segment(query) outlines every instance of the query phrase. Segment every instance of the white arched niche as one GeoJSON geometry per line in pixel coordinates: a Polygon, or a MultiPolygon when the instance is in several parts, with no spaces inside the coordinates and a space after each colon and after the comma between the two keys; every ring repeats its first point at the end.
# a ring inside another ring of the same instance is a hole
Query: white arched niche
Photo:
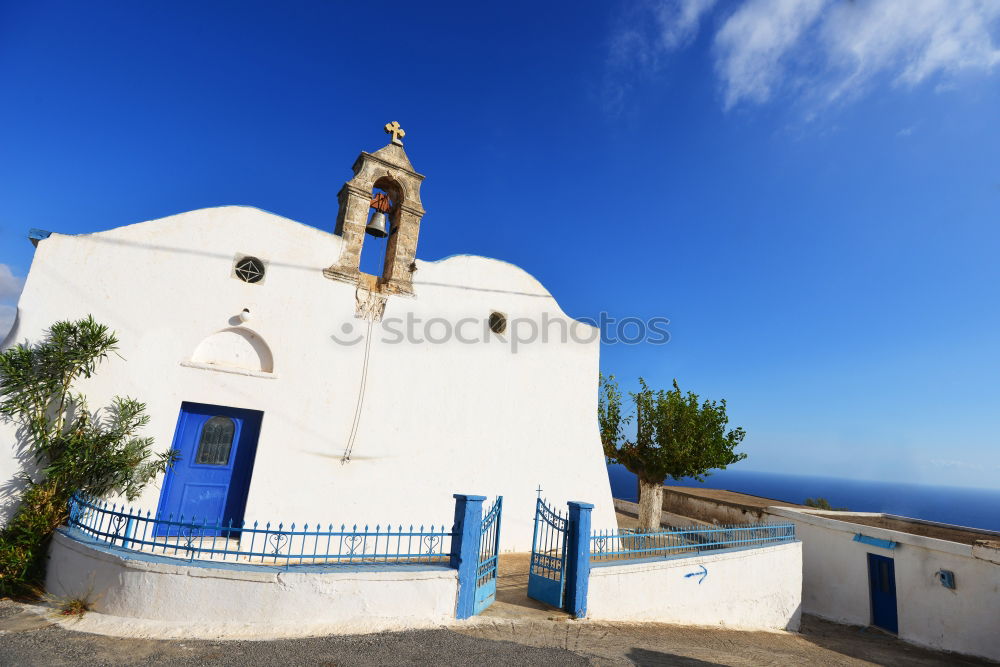
{"type": "Polygon", "coordinates": [[[196,348],[190,360],[181,364],[185,366],[262,377],[275,377],[273,358],[270,348],[260,335],[246,328],[228,328],[217,332],[203,339],[196,348]]]}

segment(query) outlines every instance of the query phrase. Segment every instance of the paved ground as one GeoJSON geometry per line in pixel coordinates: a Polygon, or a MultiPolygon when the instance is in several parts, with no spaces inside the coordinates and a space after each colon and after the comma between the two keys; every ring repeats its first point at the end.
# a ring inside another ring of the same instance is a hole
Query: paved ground
{"type": "Polygon", "coordinates": [[[603,624],[576,622],[555,615],[552,621],[543,615],[517,624],[495,616],[459,631],[445,629],[425,631],[260,642],[178,641],[119,639],[74,632],[49,623],[10,601],[0,601],[0,664],[25,666],[136,665],[200,666],[207,665],[317,665],[322,666],[373,665],[542,665],[549,667],[568,665],[908,665],[981,665],[986,663],[919,649],[882,634],[807,618],[803,634],[743,632],[653,624],[603,624]]]}
{"type": "Polygon", "coordinates": [[[65,629],[11,601],[0,601],[0,665],[46,666],[115,665],[314,665],[326,666],[367,665],[542,665],[549,667],[568,665],[782,665],[902,665],[919,667],[935,665],[973,666],[988,663],[913,647],[879,631],[843,626],[806,616],[801,633],[764,633],[655,624],[620,624],[581,622],[526,597],[528,553],[501,556],[497,601],[476,620],[463,628],[260,642],[172,641],[109,638],[65,629]]]}
{"type": "Polygon", "coordinates": [[[73,632],[31,618],[8,600],[0,603],[0,665],[14,665],[26,667],[148,665],[185,666],[226,665],[281,667],[288,665],[316,665],[326,667],[353,665],[446,665],[541,664],[555,666],[588,664],[586,658],[560,648],[535,647],[507,641],[499,641],[440,630],[260,642],[178,641],[119,639],[73,632]]]}
{"type": "Polygon", "coordinates": [[[528,554],[503,554],[500,559],[497,600],[484,614],[458,629],[449,629],[273,641],[177,641],[110,638],[68,630],[10,600],[0,600],[0,666],[162,665],[175,666],[235,665],[303,665],[336,666],[361,665],[543,665],[547,667],[586,665],[694,666],[703,665],[892,665],[924,667],[935,665],[968,666],[994,664],[911,646],[879,631],[839,625],[805,616],[801,633],[768,633],[654,624],[620,624],[573,621],[566,614],[526,598],[528,554]]]}

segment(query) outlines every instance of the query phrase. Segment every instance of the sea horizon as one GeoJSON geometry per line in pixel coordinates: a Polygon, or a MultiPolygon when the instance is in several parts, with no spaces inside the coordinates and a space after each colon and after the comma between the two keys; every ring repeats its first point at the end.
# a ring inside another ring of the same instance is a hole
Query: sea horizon
{"type": "MultiPolygon", "coordinates": [[[[805,504],[806,498],[825,498],[832,507],[862,512],[879,512],[973,528],[1000,531],[1000,489],[941,486],[903,482],[891,482],[727,469],[713,472],[703,483],[688,477],[682,480],[665,480],[667,486],[696,487],[734,491],[790,503],[805,504]]],[[[613,497],[635,502],[637,493],[635,475],[619,464],[608,464],[608,471],[613,497]]]]}

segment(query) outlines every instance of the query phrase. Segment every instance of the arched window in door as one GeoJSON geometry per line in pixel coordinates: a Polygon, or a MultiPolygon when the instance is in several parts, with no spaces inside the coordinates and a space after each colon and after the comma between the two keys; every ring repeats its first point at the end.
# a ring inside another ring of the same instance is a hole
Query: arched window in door
{"type": "Polygon", "coordinates": [[[232,419],[222,416],[214,416],[207,420],[203,428],[196,453],[195,464],[224,466],[228,464],[235,433],[235,424],[232,419]]]}

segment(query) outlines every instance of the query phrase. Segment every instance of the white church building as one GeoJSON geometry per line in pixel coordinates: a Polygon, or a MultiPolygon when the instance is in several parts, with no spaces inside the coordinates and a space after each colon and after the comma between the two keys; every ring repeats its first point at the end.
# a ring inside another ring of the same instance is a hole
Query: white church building
{"type": "MultiPolygon", "coordinates": [[[[249,206],[228,206],[198,210],[91,234],[41,234],[18,307],[17,320],[2,346],[38,340],[53,322],[90,316],[117,332],[121,351],[101,364],[95,376],[81,385],[93,408],[108,405],[114,395],[129,395],[147,403],[157,449],[179,449],[181,461],[148,487],[136,505],[151,512],[217,520],[397,524],[452,521],[453,492],[505,497],[501,550],[529,551],[537,490],[557,505],[572,500],[593,503],[593,528],[613,529],[617,524],[595,415],[600,338],[594,328],[567,316],[550,293],[526,271],[503,261],[465,254],[428,262],[415,258],[424,209],[419,194],[423,180],[404,153],[398,124],[389,124],[392,142],[374,153],[362,152],[339,194],[339,214],[332,234],[249,206]],[[385,235],[384,269],[378,277],[359,269],[364,242],[385,235]],[[529,322],[547,335],[523,336],[512,326],[529,322]]],[[[25,468],[11,424],[0,424],[0,478],[10,481],[25,468]]]]}

